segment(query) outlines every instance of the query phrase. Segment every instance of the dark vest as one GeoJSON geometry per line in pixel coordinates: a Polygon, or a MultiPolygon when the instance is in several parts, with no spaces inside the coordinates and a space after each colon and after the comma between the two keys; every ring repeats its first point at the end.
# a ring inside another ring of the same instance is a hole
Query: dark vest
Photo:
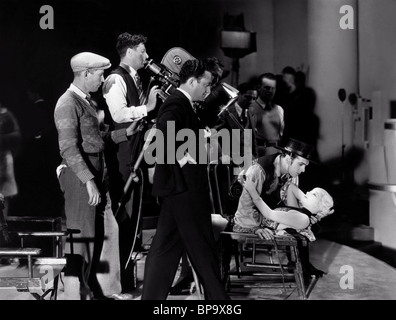
{"type": "Polygon", "coordinates": [[[261,157],[257,159],[257,163],[262,167],[266,175],[261,194],[262,199],[264,200],[269,207],[273,209],[278,206],[281,199],[280,196],[280,189],[283,184],[278,184],[277,188],[268,195],[267,192],[270,188],[276,178],[275,175],[275,171],[274,162],[275,158],[280,154],[278,153],[270,155],[261,157]]]}
{"type": "MultiPolygon", "coordinates": [[[[125,168],[127,166],[133,166],[137,159],[142,149],[144,142],[144,136],[145,130],[141,130],[136,134],[131,137],[126,141],[121,143],[116,146],[119,165],[120,166],[125,168]]],[[[136,106],[140,105],[139,99],[139,95],[134,81],[130,75],[125,69],[119,66],[110,73],[112,74],[117,74],[121,76],[124,80],[126,84],[127,88],[127,92],[126,99],[128,107],[132,106],[136,106]]],[[[113,122],[115,130],[126,128],[131,124],[131,122],[121,123],[113,122]]]]}
{"type": "MultiPolygon", "coordinates": [[[[132,106],[136,106],[140,105],[139,99],[139,95],[134,81],[130,75],[125,69],[120,66],[119,66],[110,73],[112,74],[117,74],[121,76],[125,82],[127,87],[127,93],[126,98],[128,107],[132,106]]],[[[125,123],[118,123],[114,122],[114,127],[116,130],[121,128],[125,128],[129,126],[131,122],[125,123]]]]}

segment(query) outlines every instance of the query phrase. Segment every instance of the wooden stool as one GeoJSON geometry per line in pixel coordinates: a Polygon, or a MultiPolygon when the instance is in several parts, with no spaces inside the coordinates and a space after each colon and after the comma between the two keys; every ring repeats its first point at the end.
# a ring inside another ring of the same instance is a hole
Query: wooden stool
{"type": "MultiPolygon", "coordinates": [[[[295,285],[298,291],[298,295],[304,299],[307,298],[303,275],[303,271],[298,248],[298,240],[293,236],[275,236],[274,240],[261,239],[255,234],[224,231],[221,234],[221,266],[222,278],[228,289],[233,285],[230,275],[236,275],[240,284],[244,284],[244,277],[249,275],[257,278],[252,281],[263,281],[275,278],[281,276],[282,282],[282,286],[285,290],[285,278],[290,275],[294,276],[295,285]],[[258,253],[261,252],[268,253],[269,263],[258,262],[258,253]],[[290,255],[288,264],[281,261],[280,256],[280,252],[285,252],[290,255]],[[235,270],[233,273],[230,269],[231,255],[233,255],[235,260],[235,270]],[[273,261],[273,253],[277,254],[278,262],[273,261]],[[256,271],[265,269],[272,272],[266,273],[256,271]],[[245,261],[245,255],[251,255],[250,259],[245,261]],[[241,264],[243,264],[243,271],[241,264]]],[[[280,286],[268,285],[262,286],[258,285],[243,285],[243,287],[278,287],[280,286]]],[[[301,237],[301,245],[306,246],[308,241],[303,237],[301,237]]]]}

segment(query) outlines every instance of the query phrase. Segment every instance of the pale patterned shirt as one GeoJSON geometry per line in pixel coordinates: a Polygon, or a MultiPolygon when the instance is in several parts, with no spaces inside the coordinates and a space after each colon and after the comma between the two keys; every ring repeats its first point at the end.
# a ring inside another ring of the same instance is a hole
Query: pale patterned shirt
{"type": "MultiPolygon", "coordinates": [[[[259,211],[255,205],[253,200],[248,191],[244,187],[239,200],[238,207],[234,217],[234,221],[237,226],[244,228],[252,229],[252,232],[264,226],[272,227],[273,221],[265,218],[259,211]]],[[[266,178],[266,174],[263,168],[257,162],[247,169],[245,175],[251,179],[255,184],[258,194],[262,194],[262,189],[266,178]]],[[[286,201],[286,191],[291,182],[298,185],[298,177],[293,178],[290,176],[280,190],[280,197],[283,203],[286,201]]],[[[269,188],[265,194],[269,194],[276,190],[278,186],[278,177],[274,176],[274,180],[269,188]]],[[[244,172],[240,173],[244,175],[244,172]]]]}

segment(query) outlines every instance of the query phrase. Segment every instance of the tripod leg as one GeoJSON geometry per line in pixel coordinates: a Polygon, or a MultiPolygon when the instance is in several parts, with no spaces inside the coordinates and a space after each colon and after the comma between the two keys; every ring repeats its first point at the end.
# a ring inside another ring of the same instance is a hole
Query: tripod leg
{"type": "Polygon", "coordinates": [[[138,236],[141,232],[141,215],[142,203],[144,183],[143,175],[141,170],[139,168],[139,175],[141,178],[141,183],[139,188],[135,188],[135,192],[133,201],[132,206],[133,206],[132,215],[131,220],[132,218],[132,227],[131,234],[133,238],[132,246],[130,251],[129,258],[125,267],[126,269],[131,260],[134,261],[136,260],[136,254],[134,257],[134,250],[136,246],[138,236]]]}

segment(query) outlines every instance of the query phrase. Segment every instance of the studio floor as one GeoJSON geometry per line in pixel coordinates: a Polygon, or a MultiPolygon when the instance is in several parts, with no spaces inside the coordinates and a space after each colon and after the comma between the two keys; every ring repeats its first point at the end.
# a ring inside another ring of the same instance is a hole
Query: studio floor
{"type": "MultiPolygon", "coordinates": [[[[310,245],[310,260],[314,266],[326,272],[324,276],[315,280],[308,292],[307,300],[396,300],[396,269],[380,260],[354,248],[324,239],[319,238],[310,245]]],[[[285,288],[253,288],[240,290],[233,288],[230,293],[232,300],[301,300],[295,288],[291,286],[285,288]]],[[[25,292],[19,292],[14,288],[0,289],[0,300],[34,300],[33,296],[25,292]]],[[[138,280],[137,289],[131,293],[135,300],[140,300],[143,283],[143,275],[145,256],[137,262],[137,276],[138,280]]],[[[173,296],[168,296],[168,300],[197,300],[201,299],[197,291],[192,294],[173,296]]],[[[64,300],[62,283],[60,282],[58,294],[58,300],[64,300]]],[[[0,266],[0,274],[2,269],[6,266],[0,266]]]]}

